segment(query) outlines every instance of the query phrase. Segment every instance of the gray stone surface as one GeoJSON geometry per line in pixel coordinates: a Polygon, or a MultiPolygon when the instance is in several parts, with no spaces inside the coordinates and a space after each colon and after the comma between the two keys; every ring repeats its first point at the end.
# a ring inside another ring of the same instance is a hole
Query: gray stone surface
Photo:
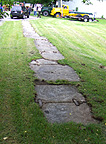
{"type": "Polygon", "coordinates": [[[34,38],[34,39],[37,38],[39,39],[41,37],[36,33],[35,33],[34,29],[30,24],[28,20],[24,20],[23,22],[22,20],[23,29],[23,33],[25,37],[34,38]]]}
{"type": "Polygon", "coordinates": [[[42,59],[38,59],[34,61],[34,60],[30,63],[30,67],[32,65],[55,65],[59,64],[55,61],[53,61],[42,59]]]}
{"type": "Polygon", "coordinates": [[[73,69],[70,67],[66,65],[65,66],[59,65],[41,65],[39,66],[35,65],[31,65],[30,67],[35,73],[35,75],[38,79],[43,80],[41,79],[48,80],[53,80],[51,81],[62,80],[75,81],[79,81],[80,79],[73,69]]]}
{"type": "Polygon", "coordinates": [[[45,40],[41,39],[43,40],[38,39],[40,40],[35,40],[35,45],[36,47],[39,51],[43,58],[51,60],[57,60],[64,59],[64,56],[60,54],[60,53],[55,46],[54,46],[47,40],[45,40]]]}
{"type": "MultiPolygon", "coordinates": [[[[41,45],[42,46],[46,45],[48,47],[52,47],[53,46],[52,43],[51,43],[46,39],[39,39],[36,41],[37,40],[34,41],[35,45],[39,45],[37,46],[41,45]]],[[[56,46],[55,49],[57,49],[56,46]]]]}
{"type": "Polygon", "coordinates": [[[36,47],[40,52],[43,51],[57,51],[57,48],[51,44],[51,43],[46,40],[41,40],[43,39],[39,40],[41,39],[37,40],[34,41],[36,47]]]}
{"type": "Polygon", "coordinates": [[[49,60],[59,60],[64,59],[64,56],[61,55],[60,52],[56,51],[46,51],[42,53],[41,51],[41,53],[42,57],[49,60]]]}
{"type": "Polygon", "coordinates": [[[48,40],[44,37],[40,36],[38,37],[36,37],[35,40],[48,40]]]}
{"type": "Polygon", "coordinates": [[[78,100],[79,101],[85,101],[84,97],[79,93],[78,93],[76,88],[70,85],[37,85],[36,84],[35,89],[37,93],[37,99],[40,99],[44,102],[73,102],[72,100],[73,98],[78,100]]]}
{"type": "Polygon", "coordinates": [[[48,103],[44,105],[43,106],[43,110],[44,114],[50,123],[61,123],[73,121],[73,122],[87,124],[92,123],[96,123],[96,121],[92,118],[89,107],[85,104],[83,104],[79,106],[75,106],[75,104],[73,103],[48,103]]]}

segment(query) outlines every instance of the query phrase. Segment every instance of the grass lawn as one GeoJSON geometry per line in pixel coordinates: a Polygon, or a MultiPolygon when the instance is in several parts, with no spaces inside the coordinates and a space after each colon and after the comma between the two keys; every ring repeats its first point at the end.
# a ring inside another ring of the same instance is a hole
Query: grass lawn
{"type": "Polygon", "coordinates": [[[35,92],[34,89],[34,84],[33,82],[35,78],[33,75],[33,71],[29,68],[29,63],[31,60],[41,58],[37,49],[34,44],[34,39],[28,38],[23,37],[23,31],[21,21],[17,21],[5,22],[0,28],[0,112],[0,122],[1,120],[0,129],[1,132],[0,137],[0,144],[13,144],[11,143],[19,144],[83,144],[102,144],[106,143],[106,77],[106,69],[100,67],[99,65],[106,66],[106,20],[102,20],[98,23],[87,23],[75,21],[71,21],[62,19],[48,18],[43,17],[40,19],[30,21],[34,28],[37,33],[42,36],[46,37],[55,45],[65,58],[64,60],[60,60],[59,63],[68,65],[72,67],[77,73],[81,79],[81,81],[72,84],[79,85],[78,89],[86,98],[89,105],[91,106],[92,112],[95,118],[100,120],[100,124],[92,124],[84,126],[84,125],[71,122],[63,124],[52,124],[48,123],[38,105],[34,101],[35,92]]]}

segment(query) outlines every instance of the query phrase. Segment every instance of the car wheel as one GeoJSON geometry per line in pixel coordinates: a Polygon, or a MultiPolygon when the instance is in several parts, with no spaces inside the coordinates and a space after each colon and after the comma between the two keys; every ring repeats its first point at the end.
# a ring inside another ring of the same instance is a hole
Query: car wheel
{"type": "Polygon", "coordinates": [[[57,18],[61,17],[61,14],[60,13],[56,13],[55,16],[57,18]]]}
{"type": "Polygon", "coordinates": [[[44,11],[43,14],[43,16],[48,16],[49,14],[49,12],[48,11],[44,11]]]}
{"type": "Polygon", "coordinates": [[[82,16],[79,14],[75,16],[79,18],[77,18],[78,21],[82,20],[82,16]]]}
{"type": "Polygon", "coordinates": [[[86,22],[89,20],[89,16],[85,15],[83,18],[85,23],[86,22]]]}
{"type": "Polygon", "coordinates": [[[90,17],[89,22],[92,22],[94,20],[91,18],[90,17]]]}
{"type": "Polygon", "coordinates": [[[86,18],[84,18],[84,22],[87,22],[89,20],[86,18]]]}
{"type": "Polygon", "coordinates": [[[78,22],[79,21],[83,20],[81,18],[77,18],[78,22]]]}
{"type": "Polygon", "coordinates": [[[22,18],[25,19],[25,15],[23,15],[22,18]]]}

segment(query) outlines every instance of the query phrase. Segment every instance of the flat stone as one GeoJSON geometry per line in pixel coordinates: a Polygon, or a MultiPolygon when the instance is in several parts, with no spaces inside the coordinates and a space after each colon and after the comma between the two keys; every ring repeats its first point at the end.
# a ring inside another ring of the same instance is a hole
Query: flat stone
{"type": "Polygon", "coordinates": [[[51,65],[54,65],[59,64],[57,62],[43,59],[39,59],[35,60],[34,62],[34,60],[29,64],[32,65],[49,65],[47,64],[51,65]]]}
{"type": "Polygon", "coordinates": [[[36,33],[35,34],[34,28],[30,25],[29,21],[25,20],[23,22],[22,20],[23,29],[23,33],[25,37],[34,38],[35,39],[36,37],[36,39],[41,37],[36,33]]]}
{"type": "Polygon", "coordinates": [[[34,33],[30,33],[24,32],[23,33],[25,37],[34,38],[34,39],[38,37],[38,35],[34,33]]]}
{"type": "Polygon", "coordinates": [[[34,43],[35,41],[35,45],[42,45],[40,46],[46,45],[53,46],[52,43],[51,43],[46,39],[39,39],[36,41],[35,39],[34,43]]]}
{"type": "Polygon", "coordinates": [[[41,39],[36,40],[34,41],[36,48],[40,51],[45,51],[43,50],[48,51],[48,50],[51,51],[57,51],[57,48],[54,46],[49,42],[48,42],[47,38],[46,40],[41,39]]]}
{"type": "Polygon", "coordinates": [[[89,106],[86,104],[85,103],[80,105],[81,106],[75,106],[75,104],[73,103],[46,103],[48,104],[44,104],[42,108],[45,116],[50,123],[64,123],[74,121],[72,122],[87,124],[92,123],[96,123],[96,122],[92,117],[92,115],[91,115],[89,106]]]}
{"type": "Polygon", "coordinates": [[[31,65],[30,67],[35,73],[35,75],[38,79],[43,80],[41,79],[48,80],[53,80],[51,81],[62,80],[75,81],[79,81],[80,79],[74,70],[70,67],[66,65],[65,66],[61,65],[41,65],[39,66],[35,65],[31,65]]]}
{"type": "Polygon", "coordinates": [[[48,40],[44,37],[40,36],[38,37],[36,37],[35,40],[48,40]]]}
{"type": "Polygon", "coordinates": [[[45,52],[41,53],[42,57],[49,60],[59,60],[64,59],[64,57],[61,53],[60,55],[60,52],[56,51],[43,51],[45,52]]]}
{"type": "Polygon", "coordinates": [[[46,51],[56,51],[58,50],[54,47],[53,46],[44,44],[45,45],[35,45],[37,49],[41,52],[46,51]]]}
{"type": "Polygon", "coordinates": [[[64,59],[64,56],[58,51],[56,47],[51,44],[48,40],[35,40],[35,45],[36,47],[39,51],[43,58],[51,60],[57,60],[64,59]]]}
{"type": "Polygon", "coordinates": [[[73,102],[72,100],[73,98],[78,100],[79,101],[85,101],[85,99],[80,93],[79,94],[77,90],[74,86],[66,85],[37,85],[36,84],[35,89],[37,93],[37,99],[41,99],[44,103],[45,101],[48,102],[59,102],[57,103],[62,102],[73,102]]]}

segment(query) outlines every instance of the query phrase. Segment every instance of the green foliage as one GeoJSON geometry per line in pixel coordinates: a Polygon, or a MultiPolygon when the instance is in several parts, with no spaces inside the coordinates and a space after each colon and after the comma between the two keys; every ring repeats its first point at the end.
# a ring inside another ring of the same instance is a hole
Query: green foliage
{"type": "MultiPolygon", "coordinates": [[[[20,2],[32,3],[33,4],[38,3],[45,4],[49,3],[48,4],[52,2],[55,3],[56,3],[56,0],[18,0],[20,2]]],[[[12,2],[18,1],[16,0],[2,0],[3,5],[4,4],[8,4],[12,5],[14,3],[12,2]]],[[[83,3],[88,4],[86,5],[92,4],[90,0],[82,0],[83,3]]],[[[70,1],[68,0],[63,0],[66,1],[70,1]]],[[[104,0],[100,0],[98,1],[102,1],[104,0]]]]}
{"type": "Polygon", "coordinates": [[[9,14],[6,12],[0,12],[0,19],[8,16],[9,14]]]}
{"type": "Polygon", "coordinates": [[[89,5],[90,4],[91,4],[90,0],[82,0],[82,2],[89,5]]]}
{"type": "Polygon", "coordinates": [[[6,5],[7,4],[12,5],[14,1],[15,0],[1,0],[2,4],[2,5],[6,5]]]}
{"type": "MultiPolygon", "coordinates": [[[[83,3],[87,5],[94,4],[90,1],[92,0],[82,0],[83,3]]],[[[101,1],[103,2],[103,0],[98,0],[101,1]]]]}

